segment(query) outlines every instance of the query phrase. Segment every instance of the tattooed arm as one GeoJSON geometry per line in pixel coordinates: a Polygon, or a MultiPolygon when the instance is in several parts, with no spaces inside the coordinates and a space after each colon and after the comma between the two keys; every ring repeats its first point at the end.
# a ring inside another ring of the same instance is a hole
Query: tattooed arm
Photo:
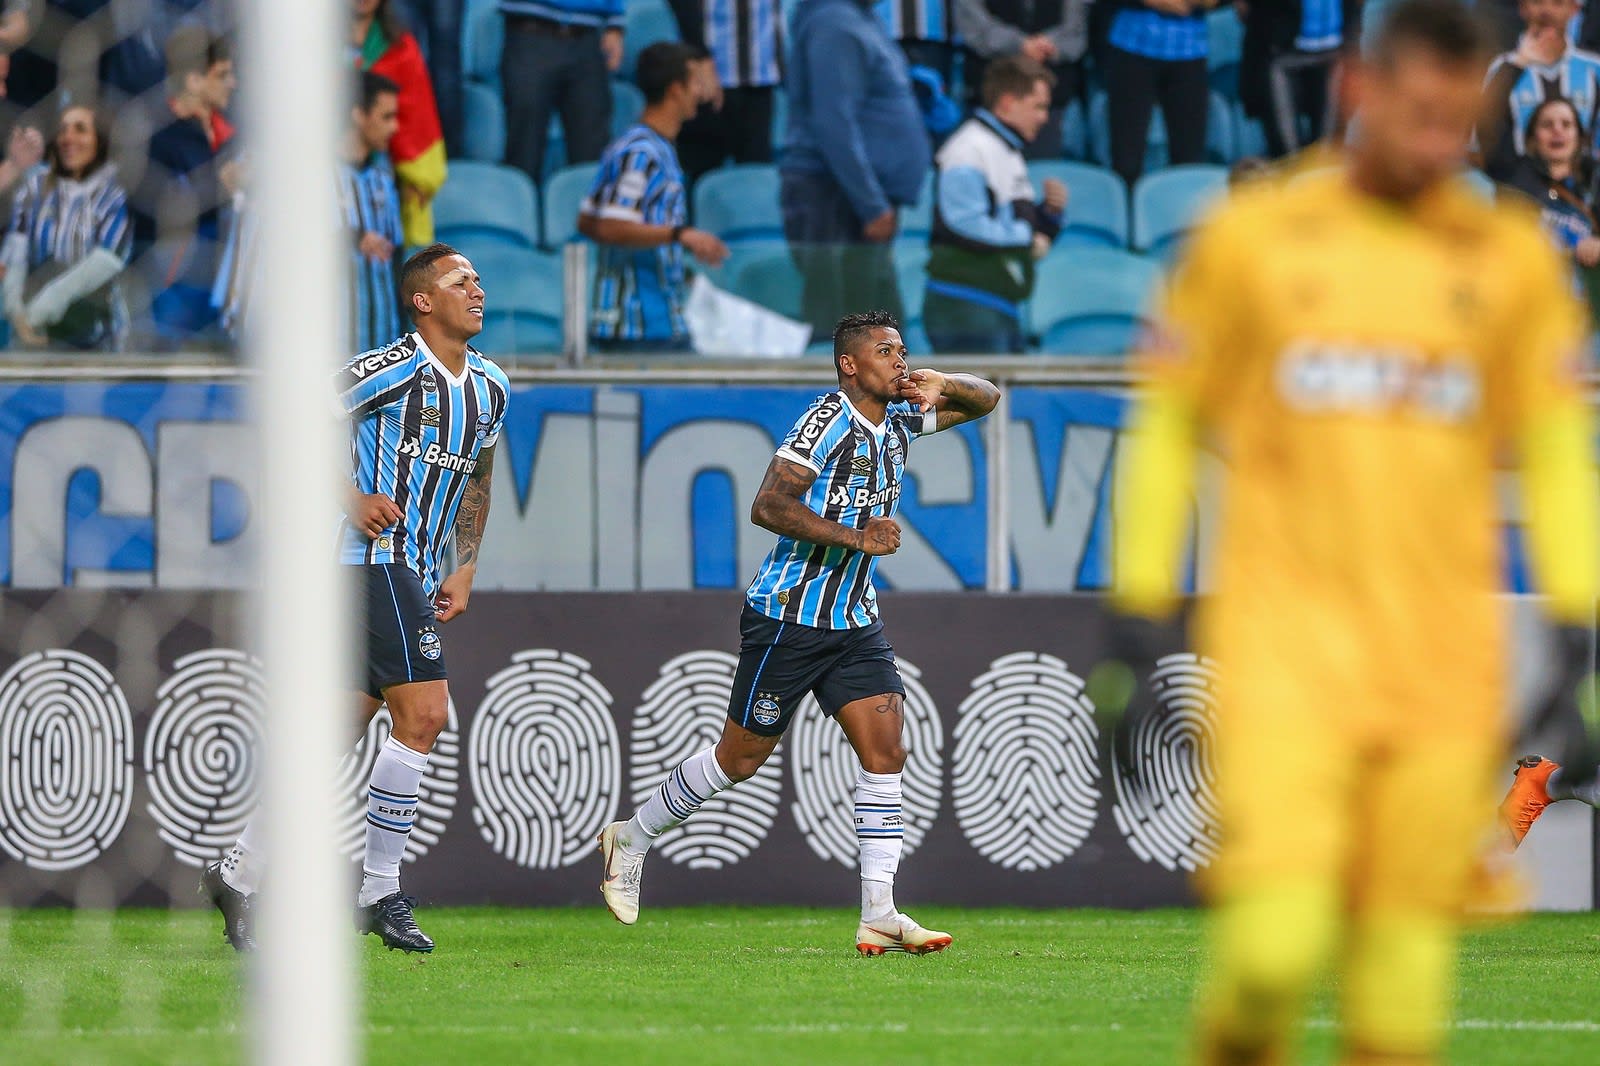
{"type": "Polygon", "coordinates": [[[991,412],[999,401],[1000,390],[990,382],[969,374],[945,374],[929,368],[910,372],[900,383],[900,398],[916,404],[923,410],[933,409],[937,411],[936,429],[941,430],[983,417],[991,412]]]}
{"type": "Polygon", "coordinates": [[[469,478],[459,505],[453,531],[458,566],[441,585],[435,604],[437,616],[441,622],[449,622],[466,610],[476,569],[479,551],[489,512],[491,482],[495,447],[490,445],[479,453],[476,466],[469,478]]]}
{"type": "Polygon", "coordinates": [[[870,518],[865,528],[857,529],[821,517],[804,504],[802,498],[818,476],[806,466],[780,457],[774,457],[752,505],[751,522],[774,533],[807,543],[840,547],[876,555],[892,554],[899,547],[900,531],[893,519],[881,517],[870,518]]]}

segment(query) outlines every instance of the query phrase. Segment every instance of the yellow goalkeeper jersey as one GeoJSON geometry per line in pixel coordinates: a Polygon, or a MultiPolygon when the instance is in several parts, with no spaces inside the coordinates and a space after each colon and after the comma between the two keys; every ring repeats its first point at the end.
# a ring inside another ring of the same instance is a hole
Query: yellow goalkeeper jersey
{"type": "MultiPolygon", "coordinates": [[[[1143,418],[1155,422],[1175,411],[1186,432],[1154,434],[1174,441],[1190,434],[1217,450],[1227,470],[1212,556],[1213,609],[1202,625],[1202,640],[1235,670],[1280,668],[1302,648],[1331,679],[1347,671],[1367,681],[1416,665],[1431,669],[1500,651],[1500,609],[1490,595],[1504,584],[1498,473],[1541,418],[1581,427],[1585,418],[1579,378],[1584,321],[1566,270],[1529,210],[1491,204],[1463,183],[1452,182],[1403,207],[1361,194],[1341,167],[1243,191],[1198,228],[1168,288],[1145,362],[1149,375],[1143,418]]],[[[1170,498],[1155,508],[1135,506],[1119,535],[1121,593],[1137,610],[1170,593],[1182,534],[1156,513],[1173,514],[1170,498]],[[1127,527],[1148,518],[1157,528],[1127,527]]],[[[1124,485],[1144,503],[1174,487],[1162,464],[1193,467],[1193,455],[1166,454],[1156,445],[1124,485]]],[[[1572,601],[1592,594],[1592,563],[1568,586],[1572,601]]],[[[1498,664],[1477,678],[1496,687],[1498,664]]]]}

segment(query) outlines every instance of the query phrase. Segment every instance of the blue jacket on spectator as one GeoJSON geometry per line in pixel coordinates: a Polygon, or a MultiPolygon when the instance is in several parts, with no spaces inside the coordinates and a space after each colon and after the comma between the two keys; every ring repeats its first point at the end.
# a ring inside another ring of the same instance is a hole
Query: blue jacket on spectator
{"type": "Polygon", "coordinates": [[[540,18],[564,24],[584,25],[599,28],[622,28],[624,23],[624,0],[499,0],[498,8],[503,15],[540,18]]]}
{"type": "Polygon", "coordinates": [[[931,163],[930,147],[904,57],[874,15],[870,4],[855,0],[803,0],[792,18],[788,89],[790,112],[782,169],[805,173],[828,173],[841,185],[859,219],[868,223],[894,206],[915,203],[931,163]]]}

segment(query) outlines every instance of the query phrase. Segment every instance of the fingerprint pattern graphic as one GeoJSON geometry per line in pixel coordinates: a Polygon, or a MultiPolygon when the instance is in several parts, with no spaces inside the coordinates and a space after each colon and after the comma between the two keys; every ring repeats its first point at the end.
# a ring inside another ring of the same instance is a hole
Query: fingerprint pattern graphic
{"type": "Polygon", "coordinates": [[[240,650],[213,648],[178,658],[172,675],[161,685],[145,739],[143,765],[151,797],[146,809],[180,863],[199,868],[222,854],[238,837],[255,806],[257,762],[265,702],[260,662],[240,650]]]}
{"type": "MultiPolygon", "coordinates": [[[[723,730],[738,657],[721,651],[703,650],[683,654],[664,664],[656,681],[646,690],[633,717],[630,773],[634,803],[643,804],[681,761],[715,743],[723,730]]],[[[777,751],[752,778],[708,800],[690,820],[664,834],[651,850],[691,869],[719,869],[748,857],[769,834],[780,807],[782,754],[777,751]]]]}
{"type": "Polygon", "coordinates": [[[1146,862],[1155,862],[1169,870],[1194,871],[1209,864],[1216,855],[1219,841],[1216,820],[1213,751],[1217,681],[1213,662],[1188,652],[1162,657],[1151,679],[1152,689],[1163,711],[1142,722],[1130,745],[1140,780],[1128,780],[1120,766],[1113,767],[1114,819],[1134,852],[1146,862]]]}
{"type": "MultiPolygon", "coordinates": [[[[835,860],[852,869],[858,866],[858,844],[854,826],[854,794],[860,763],[837,723],[823,716],[815,698],[807,696],[784,744],[791,756],[791,778],[796,796],[791,811],[810,848],[823,860],[835,860]]],[[[921,842],[937,817],[942,794],[944,732],[937,707],[920,680],[920,670],[902,658],[897,662],[906,690],[903,736],[908,758],[902,776],[905,829],[903,856],[909,856],[921,842]]]]}
{"type": "Polygon", "coordinates": [[[1069,671],[1064,661],[1044,653],[1016,652],[994,660],[958,709],[953,762],[953,806],[967,840],[990,861],[1008,869],[1033,872],[1062,862],[1084,842],[1094,824],[1100,793],[1094,710],[1081,679],[1069,671]]]}
{"type": "Polygon", "coordinates": [[[547,649],[518,651],[509,666],[489,679],[486,695],[472,723],[469,766],[475,799],[473,818],[483,838],[499,854],[523,867],[551,869],[572,865],[592,854],[596,835],[615,815],[621,792],[620,744],[612,712],[612,694],[593,676],[589,662],[573,654],[547,649]]]}
{"type": "Polygon", "coordinates": [[[73,869],[94,861],[116,838],[124,826],[131,805],[134,771],[131,715],[124,695],[110,673],[94,659],[68,649],[52,649],[24,655],[0,679],[0,850],[31,867],[52,872],[73,869]]]}
{"type": "MultiPolygon", "coordinates": [[[[403,857],[404,861],[414,862],[437,844],[454,812],[460,787],[460,725],[453,699],[447,706],[447,721],[431,751],[427,770],[420,784],[417,814],[403,857]]],[[[340,837],[342,851],[353,860],[361,860],[365,849],[368,802],[368,786],[377,754],[390,736],[393,720],[385,704],[379,710],[354,748],[339,764],[336,793],[347,797],[340,837]]]]}

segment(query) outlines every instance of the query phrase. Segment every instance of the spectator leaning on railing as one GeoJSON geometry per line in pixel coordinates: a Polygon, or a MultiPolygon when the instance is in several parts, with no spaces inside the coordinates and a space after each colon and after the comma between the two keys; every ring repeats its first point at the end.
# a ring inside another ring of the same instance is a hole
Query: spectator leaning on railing
{"type": "Polygon", "coordinates": [[[1049,119],[1053,76],[1037,61],[1009,56],[988,65],[981,92],[983,106],[947,140],[936,157],[936,192],[923,325],[936,352],[1020,353],[1026,350],[1019,305],[1032,294],[1035,260],[1047,253],[1063,222],[1068,190],[1058,179],[1045,180],[1043,199],[1037,199],[1022,151],[1049,119]]]}
{"type": "Polygon", "coordinates": [[[127,263],[132,245],[127,196],[117,179],[116,166],[108,161],[110,150],[109,128],[103,116],[87,106],[73,106],[64,111],[47,154],[47,165],[31,172],[17,196],[8,232],[0,245],[5,309],[19,347],[40,348],[47,345],[83,350],[119,349],[126,334],[127,318],[117,280],[127,263]]]}
{"type": "Polygon", "coordinates": [[[713,267],[725,259],[729,250],[717,236],[687,226],[686,190],[673,143],[685,121],[695,113],[701,100],[694,68],[695,50],[679,42],[656,42],[638,56],[636,80],[647,101],[640,121],[605,150],[594,182],[580,209],[578,231],[598,244],[590,332],[596,347],[605,352],[652,352],[688,350],[690,339],[682,313],[686,291],[683,249],[713,267]]]}
{"type": "Polygon", "coordinates": [[[862,307],[881,308],[901,318],[902,306],[891,253],[899,206],[915,203],[930,165],[930,147],[903,55],[870,10],[857,0],[805,0],[796,10],[791,26],[790,107],[787,144],[780,168],[780,197],[785,235],[803,280],[802,312],[817,337],[828,337],[842,315],[862,307]]]}

